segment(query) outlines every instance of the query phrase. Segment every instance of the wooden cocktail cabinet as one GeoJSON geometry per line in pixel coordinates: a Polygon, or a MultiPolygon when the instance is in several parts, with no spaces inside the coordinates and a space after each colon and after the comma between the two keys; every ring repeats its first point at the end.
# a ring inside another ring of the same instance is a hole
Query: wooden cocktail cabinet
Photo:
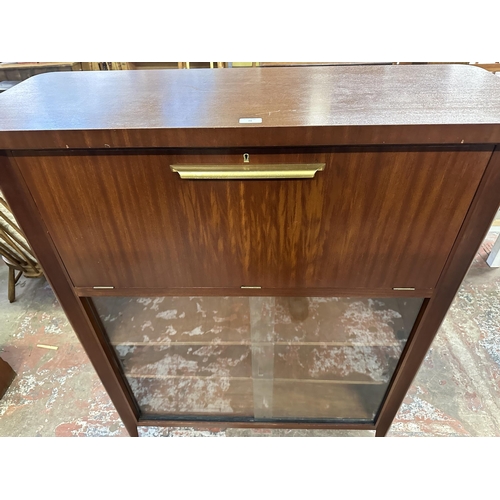
{"type": "Polygon", "coordinates": [[[500,78],[484,70],[464,65],[228,69],[224,70],[87,72],[43,74],[27,80],[0,96],[0,187],[33,248],[59,300],[131,436],[143,425],[376,429],[376,435],[385,435],[500,204],[500,78]]]}

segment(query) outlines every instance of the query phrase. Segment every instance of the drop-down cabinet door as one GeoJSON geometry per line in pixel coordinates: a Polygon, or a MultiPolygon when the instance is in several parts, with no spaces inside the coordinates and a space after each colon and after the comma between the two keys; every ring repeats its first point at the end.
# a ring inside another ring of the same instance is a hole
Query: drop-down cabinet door
{"type": "Polygon", "coordinates": [[[154,288],[237,288],[249,286],[271,289],[337,288],[387,290],[409,287],[424,291],[433,289],[457,235],[491,154],[490,150],[411,149],[329,149],[305,151],[254,151],[185,151],[175,154],[168,150],[108,152],[15,153],[15,158],[75,287],[154,288]],[[178,171],[187,165],[189,169],[259,171],[258,178],[182,178],[178,171]],[[306,170],[312,166],[318,170],[307,179],[292,173],[306,170]],[[287,170],[292,172],[287,179],[271,172],[287,170]]]}

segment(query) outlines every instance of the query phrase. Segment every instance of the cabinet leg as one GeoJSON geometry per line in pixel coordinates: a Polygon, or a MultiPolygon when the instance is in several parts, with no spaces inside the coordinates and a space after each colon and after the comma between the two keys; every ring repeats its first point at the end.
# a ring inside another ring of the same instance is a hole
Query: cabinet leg
{"type": "Polygon", "coordinates": [[[375,437],[386,437],[386,435],[390,427],[377,427],[375,434],[375,437]]]}
{"type": "Polygon", "coordinates": [[[128,432],[130,437],[138,437],[138,427],[135,425],[131,425],[127,426],[126,424],[126,428],[128,432]]]}

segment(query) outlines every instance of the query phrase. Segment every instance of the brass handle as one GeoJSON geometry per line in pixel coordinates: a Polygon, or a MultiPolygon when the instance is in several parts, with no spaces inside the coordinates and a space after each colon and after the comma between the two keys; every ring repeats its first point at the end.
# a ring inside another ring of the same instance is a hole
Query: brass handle
{"type": "Polygon", "coordinates": [[[247,165],[170,165],[171,170],[178,173],[182,179],[189,179],[193,180],[203,179],[207,180],[224,179],[228,180],[233,179],[296,179],[313,178],[317,171],[323,171],[326,163],[317,163],[315,164],[273,164],[247,165]]]}

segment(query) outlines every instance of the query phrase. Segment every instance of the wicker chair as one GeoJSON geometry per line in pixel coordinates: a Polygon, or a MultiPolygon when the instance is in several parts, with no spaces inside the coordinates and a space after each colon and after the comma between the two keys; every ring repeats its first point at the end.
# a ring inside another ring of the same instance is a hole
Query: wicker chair
{"type": "Polygon", "coordinates": [[[28,278],[35,278],[43,276],[43,272],[37,260],[24,235],[15,220],[6,201],[0,191],[0,254],[9,269],[8,294],[8,298],[11,303],[15,301],[15,286],[22,275],[28,278]]]}

